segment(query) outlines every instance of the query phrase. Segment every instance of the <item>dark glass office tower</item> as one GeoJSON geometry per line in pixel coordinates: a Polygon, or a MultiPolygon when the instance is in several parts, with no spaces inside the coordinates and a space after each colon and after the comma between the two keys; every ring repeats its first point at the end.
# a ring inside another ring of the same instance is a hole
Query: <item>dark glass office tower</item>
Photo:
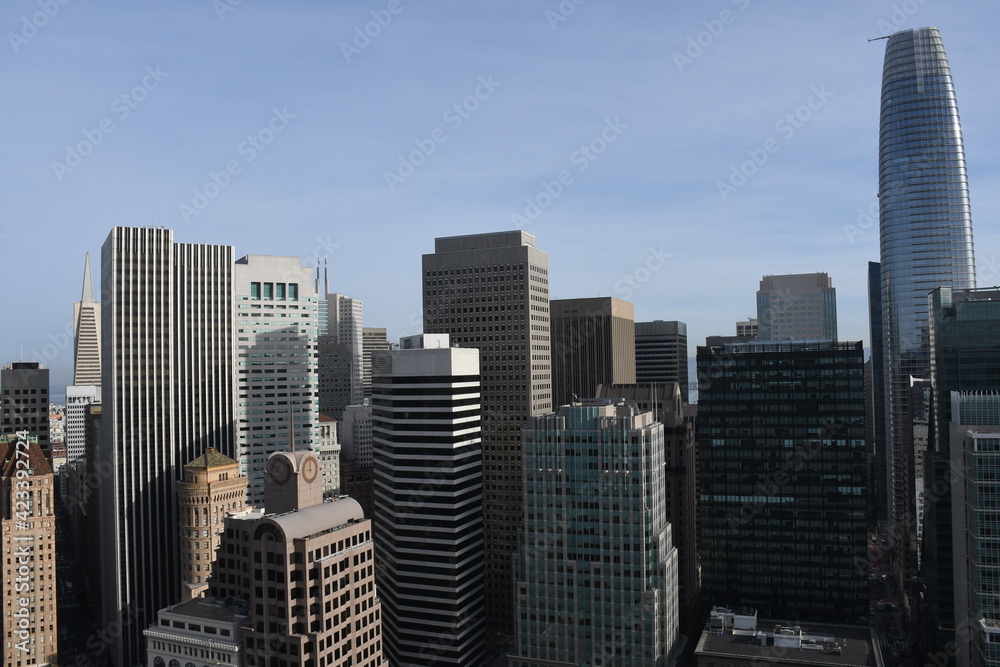
{"type": "MultiPolygon", "coordinates": [[[[964,290],[975,286],[971,213],[963,143],[953,81],[940,34],[936,28],[921,28],[898,32],[888,38],[884,64],[880,126],[879,171],[881,274],[883,325],[882,351],[887,370],[885,384],[889,462],[889,519],[892,524],[909,530],[916,522],[906,494],[906,471],[902,465],[902,452],[912,446],[909,403],[911,377],[923,378],[928,376],[928,293],[942,285],[964,290]]],[[[915,560],[911,554],[902,554],[904,579],[911,575],[915,560]]]]}
{"type": "Polygon", "coordinates": [[[862,342],[757,342],[698,348],[699,410],[696,426],[700,480],[699,510],[701,535],[702,594],[705,604],[756,608],[762,617],[798,619],[810,622],[858,623],[868,621],[867,524],[864,375],[862,342]]]}

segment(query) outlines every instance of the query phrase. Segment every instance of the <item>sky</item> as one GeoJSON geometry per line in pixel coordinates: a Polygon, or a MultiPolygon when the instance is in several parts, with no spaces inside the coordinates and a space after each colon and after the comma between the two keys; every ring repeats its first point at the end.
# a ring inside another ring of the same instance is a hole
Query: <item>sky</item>
{"type": "Polygon", "coordinates": [[[686,321],[691,355],[708,335],[735,334],[735,322],[755,315],[755,293],[762,275],[827,271],[837,289],[840,339],[869,341],[866,287],[867,262],[879,260],[876,200],[879,95],[885,41],[868,40],[922,25],[940,28],[952,68],[966,146],[979,286],[1000,284],[1000,129],[997,125],[1000,5],[993,0],[946,3],[942,0],[844,0],[828,3],[752,0],[673,2],[585,0],[264,2],[259,0],[163,1],[7,0],[0,9],[0,89],[5,127],[0,140],[0,253],[7,279],[0,306],[7,322],[0,332],[0,362],[39,361],[50,368],[53,397],[72,381],[72,304],[80,298],[85,253],[90,251],[98,291],[101,246],[113,225],[173,228],[176,242],[228,244],[243,254],[290,255],[328,264],[331,290],[364,300],[364,325],[386,327],[391,339],[421,331],[421,254],[433,252],[434,237],[525,229],[549,255],[551,298],[613,296],[634,302],[636,319],[686,321]]]}

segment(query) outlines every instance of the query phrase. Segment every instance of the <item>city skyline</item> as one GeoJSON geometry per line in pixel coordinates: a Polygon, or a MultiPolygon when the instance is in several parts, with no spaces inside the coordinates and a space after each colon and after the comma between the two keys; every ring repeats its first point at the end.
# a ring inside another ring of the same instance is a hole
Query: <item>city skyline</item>
{"type": "Polygon", "coordinates": [[[838,288],[841,339],[868,341],[865,264],[879,255],[875,200],[878,92],[884,43],[865,40],[903,29],[936,24],[946,42],[961,105],[973,204],[976,208],[979,285],[1000,283],[1000,237],[987,223],[1000,212],[1000,198],[991,191],[997,130],[990,125],[997,92],[975,81],[988,80],[1000,60],[987,31],[1000,9],[984,2],[956,8],[916,0],[815,8],[765,7],[742,0],[674,9],[645,2],[614,9],[592,3],[515,6],[407,5],[361,5],[324,7],[302,2],[291,11],[228,3],[166,10],[63,6],[34,25],[37,2],[6,7],[0,20],[8,29],[7,74],[19,96],[8,116],[16,129],[3,181],[9,205],[0,222],[0,253],[13,271],[41,273],[35,291],[10,294],[9,307],[30,317],[0,337],[7,359],[39,360],[51,370],[54,389],[70,384],[72,357],[70,314],[63,308],[38,306],[38,295],[65,305],[77,299],[81,255],[96,251],[111,225],[155,225],[175,229],[180,242],[236,244],[238,254],[261,253],[329,259],[332,288],[366,302],[365,324],[387,328],[390,341],[420,331],[419,255],[431,251],[435,237],[513,229],[516,215],[551,256],[553,298],[613,296],[636,303],[636,319],[686,321],[692,347],[753,313],[756,281],[764,274],[827,271],[838,288]],[[57,271],[37,272],[43,257],[38,238],[59,239],[43,255],[57,271]],[[95,138],[72,168],[65,148],[90,141],[95,138]],[[400,159],[428,147],[411,176],[400,159]],[[614,220],[614,234],[603,233],[599,258],[590,239],[614,220]],[[672,286],[693,276],[700,287],[680,294],[672,286]],[[362,49],[365,25],[384,17],[362,49]],[[756,155],[745,184],[734,174],[756,155]],[[526,198],[541,206],[532,221],[526,198]]]}

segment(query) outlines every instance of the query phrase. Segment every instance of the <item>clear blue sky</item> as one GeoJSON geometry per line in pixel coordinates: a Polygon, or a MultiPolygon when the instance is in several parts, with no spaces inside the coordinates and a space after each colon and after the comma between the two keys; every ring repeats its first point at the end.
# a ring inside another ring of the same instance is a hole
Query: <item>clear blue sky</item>
{"type": "Polygon", "coordinates": [[[763,274],[827,271],[837,287],[841,339],[868,339],[866,265],[879,257],[877,223],[857,220],[876,200],[879,89],[884,42],[866,40],[900,29],[932,25],[941,28],[954,73],[967,153],[980,284],[1000,284],[998,152],[1000,6],[993,0],[947,3],[942,0],[809,2],[746,0],[674,3],[593,0],[304,2],[9,0],[0,10],[0,65],[4,126],[0,167],[0,257],[6,270],[0,362],[44,354],[56,396],[71,377],[72,347],[55,349],[79,296],[85,252],[91,250],[98,279],[100,247],[112,225],[171,227],[177,241],[233,244],[241,254],[285,254],[328,259],[332,289],[364,300],[365,325],[388,327],[391,338],[419,331],[421,254],[433,251],[433,237],[504,230],[522,224],[549,254],[552,297],[617,296],[634,302],[638,320],[675,319],[688,322],[691,351],[708,335],[733,333],[735,321],[754,315],[757,284],[763,274]]]}

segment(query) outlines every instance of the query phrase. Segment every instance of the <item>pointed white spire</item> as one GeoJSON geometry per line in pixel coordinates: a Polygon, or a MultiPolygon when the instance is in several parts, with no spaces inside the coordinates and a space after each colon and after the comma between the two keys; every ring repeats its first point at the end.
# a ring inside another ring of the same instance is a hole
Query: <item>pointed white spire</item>
{"type": "Polygon", "coordinates": [[[86,304],[90,303],[94,303],[94,297],[90,261],[90,253],[86,252],[85,271],[82,291],[81,302],[86,304]]]}

